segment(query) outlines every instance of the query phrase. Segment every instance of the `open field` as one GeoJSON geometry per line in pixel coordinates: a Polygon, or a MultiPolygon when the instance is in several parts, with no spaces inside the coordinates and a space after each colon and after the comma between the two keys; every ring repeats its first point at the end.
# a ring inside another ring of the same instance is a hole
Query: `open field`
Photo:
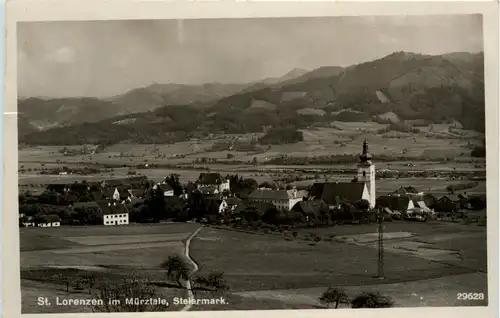
{"type": "MultiPolygon", "coordinates": [[[[239,296],[260,298],[284,302],[297,305],[318,306],[317,298],[328,286],[343,287],[352,292],[371,290],[385,292],[392,296],[400,306],[417,306],[424,301],[431,305],[448,305],[453,297],[456,305],[456,292],[461,292],[464,282],[469,282],[476,292],[487,293],[486,260],[486,238],[485,227],[467,225],[432,223],[423,224],[400,222],[394,222],[386,226],[386,233],[397,233],[408,231],[412,236],[392,239],[385,247],[385,279],[381,282],[377,277],[377,249],[373,247],[373,242],[350,242],[345,238],[323,241],[316,245],[308,241],[288,239],[274,235],[250,234],[228,230],[209,228],[204,228],[192,242],[192,256],[199,265],[202,273],[214,270],[220,270],[224,272],[233,292],[239,296]],[[425,255],[426,250],[418,252],[406,252],[395,246],[406,246],[412,243],[423,242],[433,246],[426,249],[452,251],[461,255],[462,259],[432,259],[425,255]],[[437,285],[448,286],[452,294],[440,302],[438,297],[443,293],[432,290],[437,285]],[[412,299],[414,293],[424,298],[412,299]],[[426,282],[435,282],[430,287],[426,288],[426,282]],[[310,301],[301,301],[305,296],[310,301]]],[[[318,233],[334,233],[339,236],[354,236],[364,233],[376,233],[376,225],[345,226],[317,229],[318,233]]],[[[486,301],[468,301],[460,305],[485,305],[486,301]]],[[[307,228],[308,232],[315,231],[307,228]]]]}
{"type": "MultiPolygon", "coordinates": [[[[191,256],[199,266],[200,274],[218,270],[223,271],[232,291],[225,297],[229,304],[194,306],[193,310],[297,309],[321,307],[316,298],[329,286],[345,287],[350,295],[369,290],[384,292],[395,299],[398,306],[484,305],[487,301],[458,303],[455,294],[462,291],[464,285],[486,294],[486,227],[434,222],[423,223],[387,222],[385,226],[385,279],[382,283],[375,277],[377,269],[377,250],[374,244],[376,225],[347,225],[323,228],[299,230],[299,239],[295,240],[283,235],[251,234],[209,227],[203,228],[191,243],[191,256]],[[321,235],[324,239],[316,245],[302,238],[307,234],[321,235]],[[442,289],[436,291],[437,286],[446,286],[448,294],[444,295],[442,289]]],[[[71,291],[67,294],[64,286],[51,279],[53,275],[64,272],[80,273],[91,272],[105,281],[119,281],[123,274],[135,272],[149,277],[155,281],[163,281],[165,273],[158,265],[171,254],[182,255],[185,239],[199,227],[196,223],[177,224],[133,225],[120,227],[96,227],[21,228],[21,268],[23,303],[23,312],[89,312],[87,307],[67,307],[37,308],[36,297],[86,297],[83,292],[71,291]]],[[[159,287],[159,292],[165,297],[185,296],[183,289],[159,287]]],[[[201,290],[197,296],[204,297],[201,290]]]]}
{"type": "MultiPolygon", "coordinates": [[[[332,122],[332,128],[317,128],[303,129],[304,141],[292,144],[276,145],[261,147],[262,151],[257,154],[249,152],[230,151],[235,157],[231,160],[251,161],[254,156],[261,162],[276,156],[284,154],[294,157],[304,157],[313,154],[317,156],[328,155],[335,155],[359,153],[362,143],[365,138],[369,141],[370,151],[375,155],[380,154],[401,156],[406,149],[405,156],[412,158],[422,156],[439,159],[446,157],[468,157],[473,145],[479,143],[482,137],[476,134],[473,138],[460,136],[450,133],[442,133],[440,138],[428,136],[426,132],[409,134],[396,132],[377,134],[376,131],[386,126],[372,122],[332,122]]],[[[187,163],[198,157],[216,158],[222,160],[227,159],[228,151],[211,151],[212,146],[218,142],[237,142],[246,143],[253,138],[259,138],[259,134],[243,134],[241,135],[213,135],[209,139],[199,140],[193,140],[163,145],[133,144],[123,143],[110,146],[103,151],[92,155],[83,155],[65,156],[60,152],[61,146],[39,146],[20,149],[19,154],[19,162],[54,162],[58,159],[69,163],[82,161],[112,164],[127,164],[134,165],[146,162],[155,163],[187,163]],[[119,159],[120,154],[125,157],[119,159]],[[185,156],[182,160],[179,156],[185,156]],[[158,158],[157,154],[163,155],[158,158]]],[[[70,151],[79,151],[83,146],[65,146],[70,151]]]]}
{"type": "MultiPolygon", "coordinates": [[[[420,307],[443,306],[462,306],[487,305],[486,301],[467,301],[457,299],[457,293],[463,293],[463,286],[467,286],[469,290],[483,290],[487,279],[486,275],[481,273],[472,273],[439,278],[400,283],[381,284],[360,286],[349,286],[344,289],[348,296],[352,297],[362,292],[370,291],[379,292],[392,298],[396,303],[398,307],[420,307]]],[[[244,292],[237,292],[236,295],[250,299],[264,301],[279,301],[290,306],[314,307],[322,305],[317,298],[327,289],[323,287],[319,288],[290,289],[278,290],[271,290],[244,292]]],[[[348,308],[347,304],[341,304],[339,308],[348,308]]]]}
{"type": "MultiPolygon", "coordinates": [[[[23,303],[23,313],[46,312],[88,312],[89,308],[84,306],[72,307],[55,306],[40,308],[36,303],[37,297],[48,297],[53,299],[57,296],[65,298],[85,298],[90,296],[72,289],[67,293],[64,284],[59,283],[51,277],[63,273],[74,276],[74,283],[79,275],[89,272],[96,276],[96,282],[103,283],[112,283],[121,281],[127,274],[136,273],[142,276],[146,276],[155,281],[165,281],[165,271],[160,268],[160,264],[170,256],[174,254],[183,256],[184,250],[184,240],[200,226],[191,223],[178,224],[131,225],[119,227],[92,226],[86,227],[75,227],[65,226],[58,228],[20,228],[21,250],[20,256],[23,303]]],[[[168,288],[159,286],[158,293],[168,300],[175,296],[185,296],[185,291],[177,288],[168,288]]],[[[170,310],[179,310],[173,306],[170,310]]]]}

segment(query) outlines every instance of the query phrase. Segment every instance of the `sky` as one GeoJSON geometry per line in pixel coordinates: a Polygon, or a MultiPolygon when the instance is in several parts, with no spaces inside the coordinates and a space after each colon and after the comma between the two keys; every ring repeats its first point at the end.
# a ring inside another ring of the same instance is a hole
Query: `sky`
{"type": "Polygon", "coordinates": [[[157,20],[26,22],[18,23],[18,92],[20,97],[109,97],[124,93],[129,90],[157,83],[201,84],[210,82],[231,83],[253,82],[264,78],[281,76],[295,68],[310,70],[323,66],[347,66],[376,59],[398,51],[429,54],[439,54],[455,52],[478,52],[483,50],[482,19],[480,15],[456,15],[452,16],[395,16],[355,17],[237,19],[157,20]]]}

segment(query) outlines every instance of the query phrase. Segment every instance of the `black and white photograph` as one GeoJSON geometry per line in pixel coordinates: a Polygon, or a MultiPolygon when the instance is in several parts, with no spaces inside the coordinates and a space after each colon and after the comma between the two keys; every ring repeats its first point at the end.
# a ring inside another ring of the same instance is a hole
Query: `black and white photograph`
{"type": "Polygon", "coordinates": [[[16,26],[17,112],[17,206],[18,212],[20,301],[22,314],[42,314],[182,311],[335,310],[363,308],[486,307],[493,301],[489,295],[487,220],[490,215],[487,194],[486,136],[485,49],[483,14],[426,14],[160,19],[124,19],[56,21],[18,21],[16,26]]]}

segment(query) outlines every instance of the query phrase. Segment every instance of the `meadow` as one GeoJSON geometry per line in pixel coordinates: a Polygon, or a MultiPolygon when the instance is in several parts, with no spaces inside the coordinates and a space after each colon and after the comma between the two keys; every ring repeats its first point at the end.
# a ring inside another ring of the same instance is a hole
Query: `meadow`
{"type": "MultiPolygon", "coordinates": [[[[88,312],[89,308],[83,306],[73,307],[52,306],[51,308],[36,306],[36,297],[76,297],[86,293],[75,290],[71,287],[69,292],[66,291],[66,286],[54,277],[63,274],[67,277],[71,277],[72,285],[81,276],[90,273],[95,276],[98,283],[107,284],[120,282],[125,276],[134,273],[157,282],[166,282],[165,271],[159,265],[171,255],[184,255],[184,242],[200,225],[190,223],[182,224],[158,224],[118,226],[114,227],[96,226],[81,227],[63,226],[59,228],[20,228],[20,240],[21,288],[23,296],[23,313],[53,312],[88,312]]],[[[164,284],[158,287],[159,294],[167,298],[171,298],[175,296],[186,296],[183,289],[165,287],[164,284]]],[[[171,310],[179,310],[173,306],[171,310]]]]}
{"type": "MultiPolygon", "coordinates": [[[[145,161],[159,163],[185,163],[203,157],[221,160],[226,160],[229,153],[233,156],[232,160],[249,162],[255,157],[261,162],[283,154],[296,157],[331,155],[339,155],[348,153],[360,153],[363,140],[368,139],[371,153],[400,156],[404,155],[411,159],[423,156],[438,159],[445,157],[468,157],[473,146],[479,143],[483,136],[466,134],[459,135],[449,132],[449,125],[435,125],[434,132],[438,131],[441,134],[437,137],[424,126],[421,133],[402,133],[393,131],[386,133],[377,132],[387,126],[373,122],[336,122],[331,123],[330,127],[322,127],[302,129],[304,140],[297,143],[256,147],[257,152],[230,150],[214,151],[213,146],[217,143],[248,143],[253,139],[259,138],[262,134],[219,135],[215,134],[203,139],[191,140],[171,144],[155,145],[122,143],[109,146],[102,151],[91,155],[84,155],[64,156],[60,151],[64,146],[44,146],[26,147],[19,150],[19,162],[37,161],[42,162],[54,162],[58,159],[69,163],[82,161],[115,164],[139,164],[145,161]]],[[[84,146],[65,146],[70,151],[79,151],[84,146]]]]}
{"type": "Polygon", "coordinates": [[[396,236],[404,232],[411,233],[411,237],[388,238],[384,256],[384,280],[377,279],[377,249],[373,242],[349,242],[345,237],[363,234],[376,234],[376,225],[348,225],[303,231],[302,235],[310,232],[323,235],[323,240],[315,245],[312,240],[296,239],[279,235],[253,234],[224,229],[205,228],[192,240],[191,255],[200,266],[201,273],[216,269],[224,272],[233,294],[254,299],[278,300],[294,306],[319,306],[318,298],[327,287],[342,287],[352,293],[364,291],[385,291],[401,306],[421,306],[423,302],[411,294],[416,292],[426,297],[425,301],[430,305],[458,305],[485,305],[486,301],[459,302],[449,296],[440,301],[431,295],[443,293],[432,290],[433,286],[448,286],[450,292],[460,292],[465,281],[478,292],[487,293],[486,260],[486,239],[485,226],[436,223],[421,224],[417,223],[396,222],[386,225],[386,232],[396,236]],[[428,246],[414,251],[401,248],[419,242],[428,246]],[[442,251],[441,258],[431,257],[435,251],[442,251]]]}
{"type": "MultiPolygon", "coordinates": [[[[298,238],[294,240],[290,234],[252,234],[216,227],[204,227],[191,242],[190,255],[200,268],[194,275],[203,275],[213,271],[222,271],[231,289],[225,296],[229,305],[195,305],[192,310],[302,309],[322,307],[317,298],[329,286],[345,287],[352,294],[367,290],[384,291],[401,306],[424,305],[441,305],[425,286],[446,286],[452,291],[462,288],[464,282],[479,292],[486,292],[486,227],[437,222],[419,223],[400,221],[385,224],[386,239],[384,260],[385,278],[382,283],[377,277],[377,250],[372,239],[378,228],[376,224],[348,225],[299,230],[298,238]],[[411,297],[410,290],[426,296],[425,304],[411,297]],[[323,238],[317,245],[310,239],[313,234],[323,238]],[[426,247],[415,247],[418,242],[426,247]]],[[[36,304],[36,297],[66,297],[85,296],[86,291],[66,291],[65,285],[53,279],[54,275],[64,273],[75,278],[86,273],[92,273],[103,283],[118,282],[125,274],[136,273],[158,282],[165,281],[165,271],[158,266],[171,254],[183,255],[185,239],[200,226],[194,223],[178,223],[109,227],[102,226],[46,228],[20,228],[23,313],[46,312],[89,312],[87,307],[39,308],[36,304]]],[[[158,292],[165,297],[185,296],[185,290],[159,285],[158,292]]],[[[197,291],[197,297],[213,297],[206,292],[197,291]]],[[[462,305],[483,305],[486,301],[479,303],[468,302],[462,305]]],[[[448,296],[446,305],[452,300],[448,296]]]]}

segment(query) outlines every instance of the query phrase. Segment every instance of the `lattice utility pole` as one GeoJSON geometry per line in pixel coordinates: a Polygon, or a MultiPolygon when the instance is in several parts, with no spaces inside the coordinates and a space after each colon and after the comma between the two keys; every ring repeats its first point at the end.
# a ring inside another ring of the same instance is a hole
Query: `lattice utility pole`
{"type": "Polygon", "coordinates": [[[383,236],[383,210],[379,208],[378,213],[378,278],[383,279],[384,279],[384,257],[383,236]]]}

